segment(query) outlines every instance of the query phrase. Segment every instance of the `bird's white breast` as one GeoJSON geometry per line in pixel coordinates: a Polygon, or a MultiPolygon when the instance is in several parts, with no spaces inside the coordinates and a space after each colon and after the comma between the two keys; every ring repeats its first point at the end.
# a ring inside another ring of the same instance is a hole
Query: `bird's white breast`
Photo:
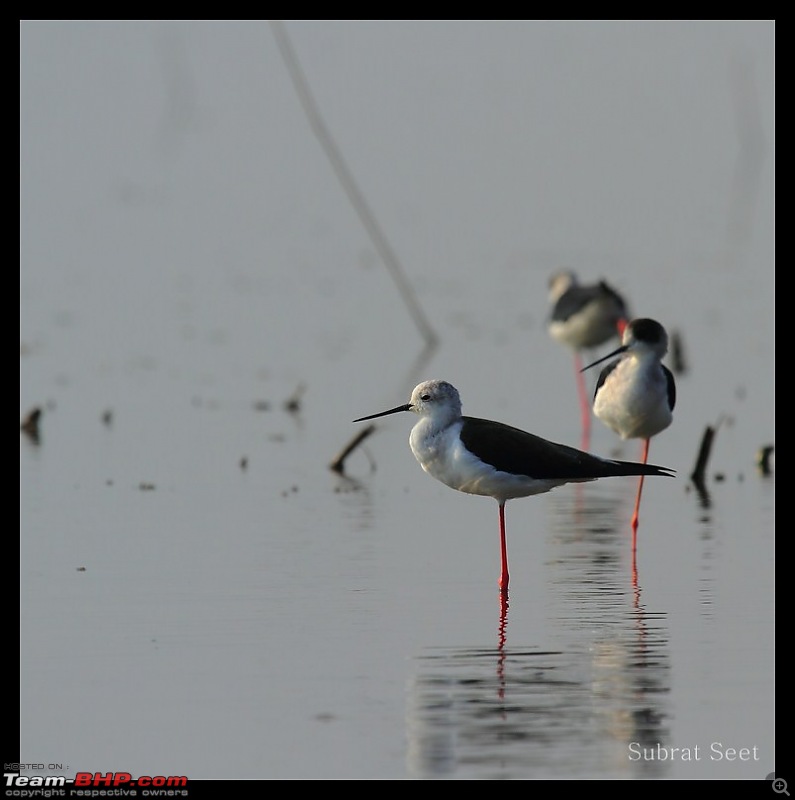
{"type": "Polygon", "coordinates": [[[650,438],[669,426],[673,417],[668,403],[667,382],[664,374],[660,368],[643,368],[635,358],[627,358],[618,363],[596,395],[594,406],[595,415],[624,439],[637,438],[650,438]]]}

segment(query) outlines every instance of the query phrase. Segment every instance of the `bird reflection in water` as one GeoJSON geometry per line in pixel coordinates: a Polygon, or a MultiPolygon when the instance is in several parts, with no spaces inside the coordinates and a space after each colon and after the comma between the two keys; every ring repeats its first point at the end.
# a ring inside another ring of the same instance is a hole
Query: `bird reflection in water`
{"type": "Polygon", "coordinates": [[[426,649],[416,660],[407,695],[407,769],[413,777],[469,779],[607,779],[664,777],[670,765],[662,762],[629,760],[629,745],[652,746],[669,740],[670,655],[665,614],[646,609],[638,576],[627,571],[621,495],[601,492],[580,500],[581,528],[572,521],[573,494],[561,495],[549,525],[552,554],[545,565],[546,583],[537,590],[548,597],[544,642],[539,642],[530,628],[523,631],[524,643],[516,642],[517,630],[508,627],[508,596],[499,600],[496,646],[426,649]]]}

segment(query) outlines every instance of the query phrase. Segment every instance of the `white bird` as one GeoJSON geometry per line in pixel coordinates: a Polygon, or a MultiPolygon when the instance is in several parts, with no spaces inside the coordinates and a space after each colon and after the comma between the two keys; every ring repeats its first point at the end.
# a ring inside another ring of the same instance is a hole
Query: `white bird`
{"type": "MultiPolygon", "coordinates": [[[[660,361],[667,354],[668,336],[663,326],[653,319],[639,318],[630,321],[624,331],[621,347],[584,368],[588,369],[610,358],[621,356],[601,370],[594,393],[593,410],[597,417],[624,440],[638,438],[643,440],[642,463],[647,463],[650,439],[671,425],[676,398],[674,374],[660,361]]],[[[633,539],[633,552],[635,548],[643,479],[641,475],[632,519],[633,539]]]]}
{"type": "Polygon", "coordinates": [[[567,483],[589,481],[605,477],[647,475],[672,476],[672,470],[658,466],[606,459],[561,444],[557,444],[506,424],[462,415],[460,396],[455,387],[443,380],[429,380],[415,386],[409,402],[389,410],[354,420],[358,422],[409,410],[421,417],[412,428],[409,439],[411,450],[424,471],[448,486],[462,492],[495,498],[499,505],[501,568],[498,587],[507,594],[509,578],[504,513],[506,500],[543,493],[567,483]]]}
{"type": "Polygon", "coordinates": [[[590,404],[582,373],[582,351],[592,349],[620,336],[629,318],[628,306],[623,297],[604,281],[588,285],[580,284],[576,274],[571,270],[559,270],[549,278],[549,296],[550,310],[548,320],[548,333],[555,340],[573,351],[583,433],[582,446],[588,447],[590,428],[590,404]]]}

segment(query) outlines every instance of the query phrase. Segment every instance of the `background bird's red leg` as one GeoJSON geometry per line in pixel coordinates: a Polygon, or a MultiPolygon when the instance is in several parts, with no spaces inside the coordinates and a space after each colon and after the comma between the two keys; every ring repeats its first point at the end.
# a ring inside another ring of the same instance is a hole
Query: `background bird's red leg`
{"type": "Polygon", "coordinates": [[[579,351],[575,351],[575,370],[581,415],[581,428],[582,432],[581,445],[581,450],[589,450],[591,415],[591,404],[588,395],[584,375],[582,371],[582,358],[579,351]]]}

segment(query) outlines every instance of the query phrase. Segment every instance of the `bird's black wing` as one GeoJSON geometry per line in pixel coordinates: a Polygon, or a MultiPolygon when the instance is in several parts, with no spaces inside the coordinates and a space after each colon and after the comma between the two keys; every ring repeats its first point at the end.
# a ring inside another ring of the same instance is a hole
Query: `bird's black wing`
{"type": "Polygon", "coordinates": [[[673,470],[653,465],[604,459],[569,446],[555,443],[508,425],[465,416],[461,436],[463,444],[483,461],[501,471],[543,480],[583,480],[614,476],[639,475],[669,475],[673,470]]]}
{"type": "Polygon", "coordinates": [[[569,289],[560,296],[553,306],[550,317],[551,321],[565,322],[571,317],[580,312],[584,307],[598,298],[601,294],[600,286],[577,286],[569,289]]]}

